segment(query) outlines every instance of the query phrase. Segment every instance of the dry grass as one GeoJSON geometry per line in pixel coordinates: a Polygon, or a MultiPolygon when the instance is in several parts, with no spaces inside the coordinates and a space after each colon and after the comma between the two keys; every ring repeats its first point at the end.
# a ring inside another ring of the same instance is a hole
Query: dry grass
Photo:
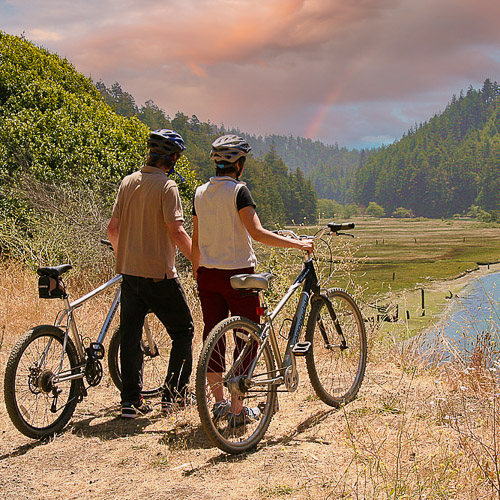
{"type": "MultiPolygon", "coordinates": [[[[4,498],[191,498],[201,499],[224,498],[268,499],[277,498],[309,499],[324,498],[499,498],[500,478],[498,470],[499,429],[497,373],[480,361],[484,356],[476,356],[474,363],[442,367],[423,362],[415,344],[402,344],[386,336],[380,336],[375,323],[370,332],[370,357],[366,377],[357,400],[340,410],[330,409],[316,398],[307,379],[305,363],[299,362],[302,383],[297,393],[280,395],[280,413],[274,418],[266,437],[255,452],[233,457],[223,454],[208,441],[200,425],[195,409],[184,410],[165,418],[155,412],[152,417],[123,422],[117,418],[119,395],[108,376],[78,407],[68,427],[61,434],[42,442],[33,441],[19,434],[9,421],[2,398],[0,402],[0,487],[4,498]]],[[[36,276],[14,265],[0,265],[0,364],[2,373],[1,390],[6,359],[17,338],[32,325],[53,322],[57,306],[55,301],[40,301],[36,295],[36,276]]],[[[88,336],[95,336],[106,305],[97,302],[79,313],[78,319],[88,336]]],[[[184,281],[196,322],[195,357],[201,344],[201,317],[192,280],[185,276],[184,281]]],[[[74,278],[75,288],[85,281],[74,278]]]]}

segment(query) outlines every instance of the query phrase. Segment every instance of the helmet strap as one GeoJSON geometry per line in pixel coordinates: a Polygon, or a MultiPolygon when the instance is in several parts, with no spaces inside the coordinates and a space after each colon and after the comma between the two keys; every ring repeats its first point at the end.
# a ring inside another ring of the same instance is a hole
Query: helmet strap
{"type": "Polygon", "coordinates": [[[172,162],[172,159],[171,161],[171,168],[166,173],[167,176],[170,176],[171,174],[175,174],[180,178],[181,182],[185,182],[185,180],[180,174],[180,173],[175,170],[175,163],[177,162],[172,162]]]}

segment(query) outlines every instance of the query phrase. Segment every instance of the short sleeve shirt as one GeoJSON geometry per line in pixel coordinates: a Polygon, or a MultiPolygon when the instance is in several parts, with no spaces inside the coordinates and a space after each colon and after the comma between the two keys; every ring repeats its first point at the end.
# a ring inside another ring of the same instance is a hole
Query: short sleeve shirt
{"type": "MultiPolygon", "coordinates": [[[[238,211],[248,206],[252,206],[256,209],[256,205],[247,186],[245,185],[240,188],[237,194],[236,199],[236,206],[238,211]]],[[[193,198],[192,213],[193,216],[197,216],[194,203],[194,196],[193,198]]]]}
{"type": "Polygon", "coordinates": [[[121,274],[150,278],[162,279],[166,277],[170,279],[177,276],[175,265],[176,246],[170,238],[167,224],[177,221],[183,221],[183,212],[181,202],[176,183],[168,178],[162,170],[155,167],[144,166],[140,170],[124,178],[120,186],[116,200],[113,208],[112,217],[119,219],[119,233],[117,253],[116,271],[121,274]]]}

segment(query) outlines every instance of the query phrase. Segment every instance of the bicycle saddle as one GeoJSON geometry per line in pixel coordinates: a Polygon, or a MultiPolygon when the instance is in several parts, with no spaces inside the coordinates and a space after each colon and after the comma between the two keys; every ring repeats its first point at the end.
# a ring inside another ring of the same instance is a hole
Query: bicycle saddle
{"type": "Polygon", "coordinates": [[[57,278],[64,273],[72,269],[72,265],[70,264],[62,264],[64,265],[60,265],[52,267],[46,267],[38,268],[36,273],[40,276],[48,276],[53,278],[57,278]]]}
{"type": "Polygon", "coordinates": [[[271,273],[256,273],[254,274],[241,274],[235,275],[230,278],[230,282],[233,289],[259,289],[263,290],[268,288],[270,282],[275,276],[271,273]]]}

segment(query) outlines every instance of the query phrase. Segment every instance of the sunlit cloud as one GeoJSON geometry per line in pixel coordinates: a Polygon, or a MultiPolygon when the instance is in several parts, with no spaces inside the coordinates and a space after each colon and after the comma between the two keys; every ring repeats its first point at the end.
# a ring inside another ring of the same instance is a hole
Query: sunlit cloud
{"type": "Polygon", "coordinates": [[[63,38],[59,33],[42,29],[38,29],[34,28],[36,29],[31,29],[27,32],[27,36],[32,40],[37,42],[54,41],[59,41],[63,38]]]}

